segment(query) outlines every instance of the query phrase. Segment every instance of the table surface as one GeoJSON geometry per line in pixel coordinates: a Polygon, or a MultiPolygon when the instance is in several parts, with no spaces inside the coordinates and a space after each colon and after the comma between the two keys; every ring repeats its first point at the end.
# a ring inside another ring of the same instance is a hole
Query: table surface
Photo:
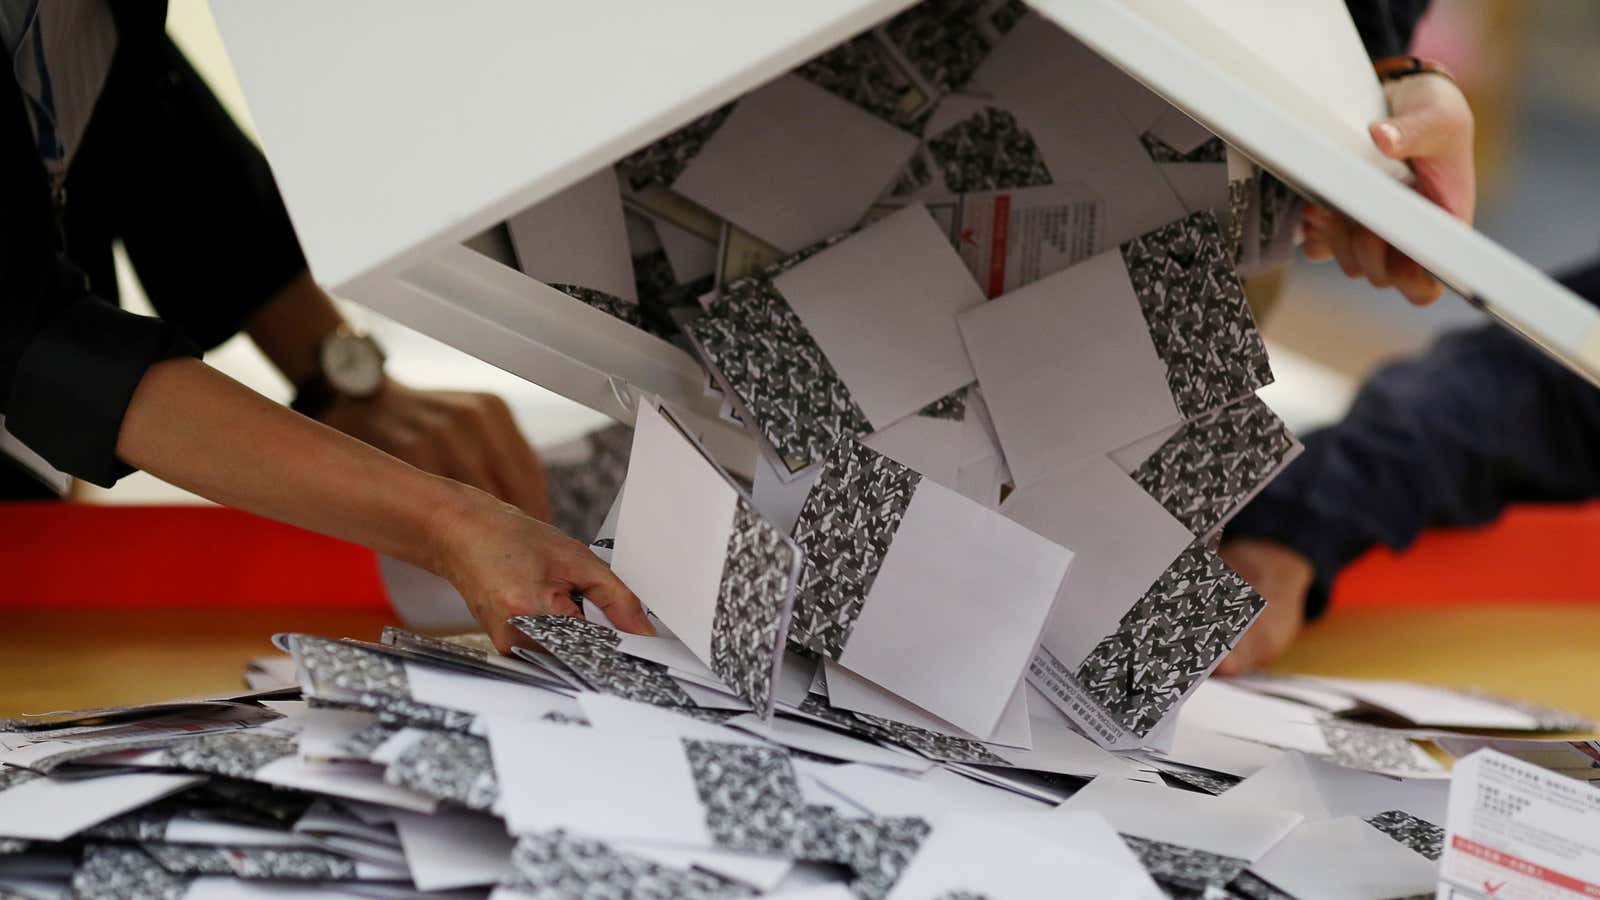
{"type": "MultiPolygon", "coordinates": [[[[382,614],[314,611],[90,610],[31,612],[14,617],[14,624],[0,635],[0,716],[65,709],[122,705],[236,690],[249,659],[277,653],[268,639],[282,630],[373,639],[394,619],[382,614]]],[[[1593,687],[1600,662],[1600,606],[1541,606],[1529,604],[1437,610],[1367,609],[1337,612],[1307,629],[1276,670],[1368,678],[1394,678],[1449,686],[1470,687],[1565,708],[1600,721],[1600,694],[1593,687]]]]}

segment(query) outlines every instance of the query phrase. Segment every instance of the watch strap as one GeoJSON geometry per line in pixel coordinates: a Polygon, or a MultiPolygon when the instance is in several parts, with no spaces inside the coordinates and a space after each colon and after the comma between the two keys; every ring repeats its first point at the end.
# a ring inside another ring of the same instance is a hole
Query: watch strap
{"type": "Polygon", "coordinates": [[[324,374],[319,371],[297,385],[295,395],[290,405],[292,410],[313,419],[318,419],[330,409],[339,394],[324,374]]]}
{"type": "Polygon", "coordinates": [[[1438,62],[1410,55],[1400,55],[1374,61],[1374,69],[1380,81],[1385,82],[1394,81],[1422,74],[1437,74],[1455,83],[1455,78],[1448,69],[1438,62]]]}

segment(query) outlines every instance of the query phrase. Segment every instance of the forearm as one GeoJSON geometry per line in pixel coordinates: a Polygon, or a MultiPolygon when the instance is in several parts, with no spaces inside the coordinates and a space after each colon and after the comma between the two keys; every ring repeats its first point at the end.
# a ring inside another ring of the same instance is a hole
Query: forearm
{"type": "Polygon", "coordinates": [[[318,355],[323,337],[335,331],[344,321],[334,303],[316,283],[308,271],[302,271],[270,299],[245,325],[250,337],[292,385],[302,384],[319,370],[318,355]]]}
{"type": "Polygon", "coordinates": [[[438,572],[450,518],[475,498],[488,498],[451,481],[428,474],[333,429],[282,408],[195,359],[173,359],[151,367],[139,383],[119,431],[117,453],[125,461],[171,483],[214,501],[370,547],[374,550],[438,572]]]}

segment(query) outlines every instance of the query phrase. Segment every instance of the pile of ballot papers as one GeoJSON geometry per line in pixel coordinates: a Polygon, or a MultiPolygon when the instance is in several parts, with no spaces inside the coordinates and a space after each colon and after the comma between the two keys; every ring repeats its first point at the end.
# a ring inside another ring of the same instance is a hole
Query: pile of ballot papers
{"type": "Polygon", "coordinates": [[[832,705],[820,682],[788,677],[772,687],[774,714],[765,716],[670,637],[636,638],[575,617],[516,619],[517,628],[539,644],[502,657],[479,635],[440,639],[388,628],[381,643],[280,634],[289,655],[259,660],[250,672],[251,693],[138,707],[58,713],[5,721],[0,743],[0,897],[52,900],[347,897],[546,898],[978,898],[1089,897],[1390,898],[1431,894],[1442,868],[1476,878],[1484,854],[1446,855],[1446,830],[1493,843],[1480,823],[1555,802],[1575,837],[1600,828],[1600,790],[1576,780],[1600,780],[1600,743],[1509,736],[1514,732],[1593,727],[1568,715],[1489,696],[1402,683],[1288,676],[1206,683],[1183,709],[1166,747],[1112,752],[1087,739],[1031,688],[1027,737],[1014,744],[981,743],[832,705]],[[1437,760],[1475,754],[1456,768],[1455,785],[1437,760]]]}
{"type": "Polygon", "coordinates": [[[756,445],[754,478],[737,477],[701,441],[710,422],[618,383],[637,420],[590,439],[585,457],[552,478],[559,521],[606,559],[649,608],[655,636],[618,632],[600,611],[512,619],[526,643],[504,657],[480,637],[441,638],[390,628],[378,643],[290,633],[250,672],[253,694],[11,720],[0,733],[0,899],[357,896],[912,898],[1113,897],[1398,897],[1433,893],[1455,804],[1443,758],[1485,751],[1538,762],[1566,782],[1596,774],[1597,745],[1515,737],[1593,727],[1574,716],[1481,694],[1400,683],[1297,677],[1207,678],[1267,603],[1216,552],[1222,526],[1299,451],[1297,441],[1256,394],[1273,376],[1239,277],[1285,257],[1298,199],[1281,183],[1019,2],[922,2],[506,221],[519,266],[577,302],[697,356],[724,417],[756,445]]]}

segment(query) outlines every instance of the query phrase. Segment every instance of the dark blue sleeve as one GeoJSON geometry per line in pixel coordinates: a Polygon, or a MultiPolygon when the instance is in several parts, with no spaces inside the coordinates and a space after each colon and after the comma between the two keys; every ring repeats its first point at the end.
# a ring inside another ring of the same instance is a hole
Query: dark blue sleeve
{"type": "MultiPolygon", "coordinates": [[[[1324,610],[1333,580],[1346,565],[1375,544],[1402,550],[1427,527],[1487,524],[1514,502],[1571,502],[1600,496],[1600,391],[1501,327],[1492,325],[1445,335],[1422,355],[1384,367],[1362,387],[1348,415],[1338,424],[1305,437],[1306,451],[1229,525],[1229,534],[1268,538],[1296,549],[1312,561],[1317,574],[1306,611],[1311,618],[1324,610]]],[[[1591,303],[1600,300],[1600,262],[1561,280],[1591,303]]]]}

